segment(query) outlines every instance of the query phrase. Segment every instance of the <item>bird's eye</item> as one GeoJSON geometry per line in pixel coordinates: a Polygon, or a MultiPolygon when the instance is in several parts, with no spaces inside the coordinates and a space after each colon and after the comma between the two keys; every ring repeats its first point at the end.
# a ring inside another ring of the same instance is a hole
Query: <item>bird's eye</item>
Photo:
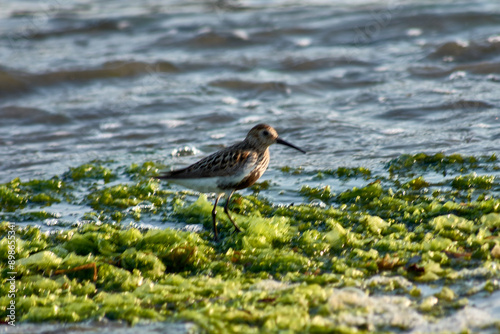
{"type": "Polygon", "coordinates": [[[265,130],[261,133],[263,133],[263,135],[267,137],[268,135],[269,137],[269,132],[266,130],[265,130]]]}

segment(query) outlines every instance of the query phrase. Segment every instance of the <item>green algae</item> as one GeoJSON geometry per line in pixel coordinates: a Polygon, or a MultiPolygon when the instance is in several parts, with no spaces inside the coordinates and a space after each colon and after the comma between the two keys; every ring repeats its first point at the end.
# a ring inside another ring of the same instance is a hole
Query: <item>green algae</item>
{"type": "Polygon", "coordinates": [[[323,179],[327,177],[335,177],[345,181],[345,180],[353,178],[360,178],[369,179],[373,173],[369,169],[362,167],[339,167],[336,169],[330,169],[315,171],[306,171],[301,167],[296,168],[288,166],[283,166],[285,167],[280,168],[281,172],[285,174],[298,175],[305,174],[310,175],[314,175],[316,179],[323,179]]]}
{"type": "MultiPolygon", "coordinates": [[[[422,154],[396,158],[385,168],[396,177],[376,175],[365,169],[340,169],[320,172],[323,185],[317,187],[305,185],[297,192],[307,201],[320,200],[326,205],[276,206],[260,196],[235,196],[232,211],[243,232],[235,234],[231,223],[220,207],[218,215],[221,243],[213,242],[211,232],[212,203],[204,194],[192,202],[183,195],[161,189],[159,182],[148,178],[163,167],[151,162],[123,168],[131,182],[95,185],[96,180],[110,181],[105,175],[119,175],[95,162],[71,171],[61,179],[22,182],[17,179],[0,186],[9,196],[2,204],[2,210],[15,212],[27,206],[35,208],[49,205],[55,201],[33,201],[33,197],[46,192],[60,201],[74,202],[77,196],[70,193],[74,186],[82,187],[81,180],[91,180],[77,201],[94,209],[84,216],[92,222],[58,232],[44,233],[37,227],[16,227],[16,255],[17,311],[22,322],[75,322],[100,319],[123,320],[132,325],[142,321],[189,321],[195,323],[199,332],[277,333],[282,332],[352,332],[412,330],[411,319],[436,319],[465,307],[472,296],[492,293],[500,288],[500,200],[495,189],[495,175],[484,174],[497,159],[422,154]],[[189,224],[203,224],[207,230],[198,233],[169,229],[143,229],[115,224],[128,216],[140,221],[146,215],[164,215],[189,224]],[[360,178],[365,184],[334,193],[328,183],[328,178],[360,178]],[[426,175],[413,175],[419,171],[444,172],[452,177],[438,182],[426,182],[426,175]],[[440,288],[431,295],[422,293],[420,287],[430,283],[440,288]],[[483,195],[471,198],[470,189],[484,190],[483,195]],[[471,278],[484,283],[475,288],[469,287],[471,278]]],[[[8,238],[0,238],[1,297],[6,294],[8,238]]],[[[0,234],[6,237],[10,224],[0,223],[0,234]]],[[[0,298],[0,309],[6,310],[9,298],[0,298]]],[[[288,172],[292,174],[317,176],[318,172],[288,172]]],[[[33,215],[26,220],[39,221],[46,217],[33,215]]]]}
{"type": "Polygon", "coordinates": [[[116,179],[117,175],[109,168],[104,166],[102,162],[97,160],[77,167],[72,167],[68,172],[64,174],[64,177],[69,178],[75,181],[91,179],[89,180],[102,180],[106,183],[116,179]]]}
{"type": "Polygon", "coordinates": [[[166,197],[172,193],[170,192],[160,190],[160,186],[158,182],[154,180],[148,180],[146,181],[140,181],[134,185],[124,184],[115,185],[111,187],[97,190],[89,194],[87,198],[89,205],[95,209],[112,207],[119,208],[127,208],[138,204],[144,201],[147,201],[157,206],[165,205],[166,197]]]}
{"type": "Polygon", "coordinates": [[[23,182],[18,178],[16,178],[9,182],[0,185],[0,205],[3,211],[11,211],[31,205],[48,206],[52,204],[61,202],[67,194],[68,189],[65,182],[56,177],[49,180],[34,180],[23,182]]]}
{"type": "Polygon", "coordinates": [[[437,153],[433,155],[429,155],[425,153],[419,153],[414,155],[404,154],[390,161],[386,167],[391,174],[400,174],[404,173],[413,175],[418,170],[426,171],[431,170],[436,172],[440,172],[444,174],[451,171],[466,172],[470,170],[484,168],[484,165],[495,166],[494,164],[497,160],[496,154],[492,154],[491,156],[476,157],[472,156],[463,156],[459,154],[446,155],[443,153],[437,153]]]}
{"type": "Polygon", "coordinates": [[[334,196],[331,191],[330,186],[326,186],[322,188],[313,188],[309,186],[305,185],[307,186],[302,186],[301,190],[300,188],[300,193],[304,196],[310,201],[314,199],[318,199],[325,203],[329,203],[330,201],[334,196]]]}
{"type": "Polygon", "coordinates": [[[338,195],[338,200],[342,203],[353,203],[360,202],[364,203],[373,199],[380,198],[384,191],[382,186],[379,182],[375,182],[367,185],[367,186],[360,188],[355,187],[351,190],[348,190],[338,195]]]}
{"type": "Polygon", "coordinates": [[[353,178],[360,178],[369,179],[373,173],[369,169],[362,167],[355,167],[357,168],[349,167],[339,167],[334,170],[330,169],[326,170],[318,171],[316,176],[319,178],[323,178],[326,176],[331,176],[336,177],[342,180],[353,178]]]}
{"type": "Polygon", "coordinates": [[[406,183],[401,186],[402,189],[406,189],[419,190],[430,186],[430,183],[424,180],[425,179],[421,176],[418,177],[406,183]]]}
{"type": "Polygon", "coordinates": [[[256,182],[253,186],[252,184],[251,189],[253,190],[254,194],[257,193],[261,192],[260,191],[269,189],[271,186],[271,182],[267,181],[260,182],[256,182]]]}
{"type": "Polygon", "coordinates": [[[472,188],[489,189],[493,186],[495,177],[487,175],[482,176],[478,176],[475,172],[471,174],[458,176],[452,181],[451,185],[453,188],[462,190],[472,188]]]}

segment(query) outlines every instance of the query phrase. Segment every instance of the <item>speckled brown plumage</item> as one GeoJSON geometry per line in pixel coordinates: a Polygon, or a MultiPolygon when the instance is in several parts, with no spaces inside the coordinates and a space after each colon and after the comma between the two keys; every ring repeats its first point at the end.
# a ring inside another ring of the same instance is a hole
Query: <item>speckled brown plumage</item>
{"type": "MultiPolygon", "coordinates": [[[[243,168],[247,164],[252,164],[264,160],[259,156],[263,153],[253,149],[249,149],[244,146],[244,141],[235,145],[226,148],[220,151],[214,153],[185,168],[163,173],[159,178],[163,179],[186,178],[202,178],[222,176],[235,173],[243,168]]],[[[257,167],[266,169],[269,161],[269,153],[267,147],[263,154],[267,156],[267,159],[263,159],[268,163],[264,166],[258,163],[257,167]]]]}

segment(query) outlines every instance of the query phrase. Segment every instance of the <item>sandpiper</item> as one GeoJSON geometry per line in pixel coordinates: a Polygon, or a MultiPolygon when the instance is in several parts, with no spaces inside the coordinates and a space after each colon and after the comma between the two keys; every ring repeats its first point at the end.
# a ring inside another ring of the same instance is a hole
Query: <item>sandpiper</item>
{"type": "Polygon", "coordinates": [[[305,154],[305,151],[287,142],[279,137],[277,131],[271,126],[264,124],[258,124],[250,130],[243,141],[214,153],[185,168],[162,173],[158,178],[166,180],[200,192],[209,193],[217,193],[212,213],[214,236],[215,240],[219,240],[216,223],[217,203],[224,194],[228,195],[227,201],[224,207],[224,211],[234,226],[237,233],[241,230],[230,215],[228,208],[231,198],[235,191],[246,188],[252,185],[263,175],[269,164],[269,146],[276,143],[291,147],[305,154]]]}

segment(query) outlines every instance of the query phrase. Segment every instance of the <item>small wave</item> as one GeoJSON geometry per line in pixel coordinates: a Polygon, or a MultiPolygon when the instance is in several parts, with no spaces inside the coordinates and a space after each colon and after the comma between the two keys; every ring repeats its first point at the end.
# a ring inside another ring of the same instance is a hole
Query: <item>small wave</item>
{"type": "Polygon", "coordinates": [[[290,94],[291,90],[290,86],[286,83],[277,81],[257,82],[242,80],[234,79],[229,80],[217,80],[210,82],[210,86],[218,87],[229,90],[247,92],[262,93],[267,92],[283,94],[290,94]]]}
{"type": "Polygon", "coordinates": [[[427,58],[432,59],[442,59],[446,61],[466,62],[473,61],[483,61],[493,57],[497,57],[500,50],[500,42],[496,39],[492,38],[484,41],[460,42],[460,41],[447,42],[438,46],[434,51],[429,54],[427,58]]]}
{"type": "Polygon", "coordinates": [[[172,45],[184,47],[201,48],[207,48],[232,47],[230,48],[247,46],[253,44],[248,34],[244,30],[224,31],[215,31],[210,29],[206,29],[200,31],[194,35],[189,37],[180,39],[180,36],[169,34],[154,42],[154,46],[172,46],[172,45]]]}
{"type": "Polygon", "coordinates": [[[61,71],[39,75],[38,78],[49,83],[56,83],[64,81],[84,81],[97,79],[114,78],[135,76],[143,74],[150,74],[166,72],[175,72],[177,68],[172,64],[168,62],[163,62],[149,63],[133,61],[132,62],[124,61],[113,61],[104,63],[101,67],[95,69],[75,70],[61,71]]]}
{"type": "Polygon", "coordinates": [[[63,124],[69,122],[70,120],[67,116],[59,114],[54,114],[48,111],[41,109],[16,106],[7,106],[0,108],[0,116],[3,125],[12,123],[19,124],[63,124]]]}
{"type": "Polygon", "coordinates": [[[327,78],[317,79],[308,84],[300,87],[308,88],[306,87],[310,86],[316,89],[337,89],[335,90],[344,89],[349,89],[366,87],[381,84],[385,81],[379,78],[370,78],[370,75],[366,73],[356,72],[350,72],[345,75],[341,77],[331,77],[327,78]]]}
{"type": "Polygon", "coordinates": [[[22,79],[23,73],[18,71],[9,71],[0,67],[0,96],[9,94],[14,93],[18,93],[22,92],[23,93],[27,92],[31,89],[26,81],[22,79]]]}
{"type": "MultiPolygon", "coordinates": [[[[58,24],[56,28],[44,30],[38,29],[25,29],[18,32],[14,31],[9,33],[8,37],[14,43],[18,40],[23,40],[32,39],[37,40],[55,37],[78,34],[91,34],[123,30],[131,25],[125,20],[116,20],[106,19],[104,20],[88,20],[84,21],[80,20],[73,20],[66,24],[58,24]]],[[[29,18],[36,17],[36,14],[28,15],[29,18]]]]}
{"type": "Polygon", "coordinates": [[[372,66],[373,64],[355,59],[353,58],[344,57],[340,58],[329,58],[311,59],[307,59],[287,58],[281,62],[281,69],[285,71],[312,71],[319,70],[324,71],[325,69],[332,68],[339,66],[372,66]]]}
{"type": "Polygon", "coordinates": [[[430,114],[441,111],[454,110],[458,111],[459,110],[477,111],[482,110],[493,108],[494,106],[486,102],[481,101],[467,100],[459,100],[454,102],[437,105],[425,106],[421,107],[401,108],[393,109],[384,113],[378,116],[381,118],[395,120],[412,120],[424,117],[430,114]]]}
{"type": "Polygon", "coordinates": [[[482,63],[466,64],[460,65],[452,67],[428,66],[410,67],[409,72],[413,75],[421,77],[433,78],[444,77],[448,76],[453,73],[461,71],[481,75],[489,75],[495,73],[500,73],[500,62],[480,62],[482,63]]]}
{"type": "Polygon", "coordinates": [[[153,63],[149,63],[137,61],[111,61],[92,69],[78,69],[62,70],[39,74],[35,74],[0,68],[0,95],[17,94],[29,92],[34,88],[50,85],[54,85],[67,82],[74,83],[103,79],[128,77],[144,75],[155,75],[160,73],[177,72],[177,67],[169,62],[161,61],[153,63]]]}

